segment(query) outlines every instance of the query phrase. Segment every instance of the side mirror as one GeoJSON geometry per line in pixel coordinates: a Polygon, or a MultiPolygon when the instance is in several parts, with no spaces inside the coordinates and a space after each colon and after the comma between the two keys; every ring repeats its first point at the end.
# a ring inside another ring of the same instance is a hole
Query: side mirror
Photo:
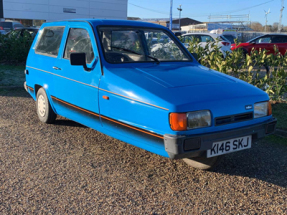
{"type": "Polygon", "coordinates": [[[197,53],[191,53],[191,54],[198,62],[198,57],[197,53]]]}
{"type": "Polygon", "coordinates": [[[86,71],[91,71],[91,69],[87,67],[86,62],[86,54],[84,53],[71,53],[70,56],[70,64],[76,66],[83,66],[85,70],[86,71]]]}
{"type": "Polygon", "coordinates": [[[254,41],[250,42],[250,44],[257,44],[255,43],[257,42],[254,41]]]}

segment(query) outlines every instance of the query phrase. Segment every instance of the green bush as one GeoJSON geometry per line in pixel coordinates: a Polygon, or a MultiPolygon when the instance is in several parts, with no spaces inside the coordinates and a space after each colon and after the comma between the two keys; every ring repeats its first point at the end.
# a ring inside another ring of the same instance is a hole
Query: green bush
{"type": "Polygon", "coordinates": [[[1,63],[5,63],[12,64],[10,63],[17,64],[23,63],[25,62],[28,55],[29,50],[33,41],[33,39],[29,33],[27,33],[22,36],[14,35],[11,34],[7,36],[8,35],[0,35],[0,61],[1,63]]]}
{"type": "Polygon", "coordinates": [[[275,101],[279,101],[284,100],[283,96],[287,91],[287,74],[286,70],[287,66],[287,53],[283,57],[278,51],[275,45],[274,50],[276,54],[268,54],[266,50],[252,50],[251,55],[244,53],[242,49],[237,49],[227,54],[225,58],[223,56],[215,42],[208,42],[205,47],[201,47],[198,40],[196,41],[191,42],[188,49],[190,53],[196,53],[201,64],[214,70],[233,76],[249,83],[267,92],[270,98],[275,101]]]}

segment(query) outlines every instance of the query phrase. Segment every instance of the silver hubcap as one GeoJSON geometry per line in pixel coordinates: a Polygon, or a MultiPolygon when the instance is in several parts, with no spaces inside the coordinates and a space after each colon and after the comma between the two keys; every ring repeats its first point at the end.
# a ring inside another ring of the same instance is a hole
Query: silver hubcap
{"type": "Polygon", "coordinates": [[[38,98],[38,112],[41,117],[44,117],[45,116],[46,108],[46,103],[43,95],[40,95],[38,98]]]}

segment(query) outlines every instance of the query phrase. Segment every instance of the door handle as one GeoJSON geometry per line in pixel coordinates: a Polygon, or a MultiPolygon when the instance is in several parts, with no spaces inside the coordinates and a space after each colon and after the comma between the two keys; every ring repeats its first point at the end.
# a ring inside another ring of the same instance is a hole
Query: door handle
{"type": "Polygon", "coordinates": [[[53,66],[53,69],[57,70],[61,70],[61,68],[53,66]]]}

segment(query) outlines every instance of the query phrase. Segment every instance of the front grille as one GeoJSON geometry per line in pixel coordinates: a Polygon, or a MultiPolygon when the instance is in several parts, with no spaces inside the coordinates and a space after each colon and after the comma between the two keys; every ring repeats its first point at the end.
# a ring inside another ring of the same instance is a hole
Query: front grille
{"type": "Polygon", "coordinates": [[[249,112],[249,113],[240,114],[228,116],[221,117],[215,118],[215,125],[218,126],[226,124],[234,123],[244,121],[253,119],[253,112],[249,112]]]}

